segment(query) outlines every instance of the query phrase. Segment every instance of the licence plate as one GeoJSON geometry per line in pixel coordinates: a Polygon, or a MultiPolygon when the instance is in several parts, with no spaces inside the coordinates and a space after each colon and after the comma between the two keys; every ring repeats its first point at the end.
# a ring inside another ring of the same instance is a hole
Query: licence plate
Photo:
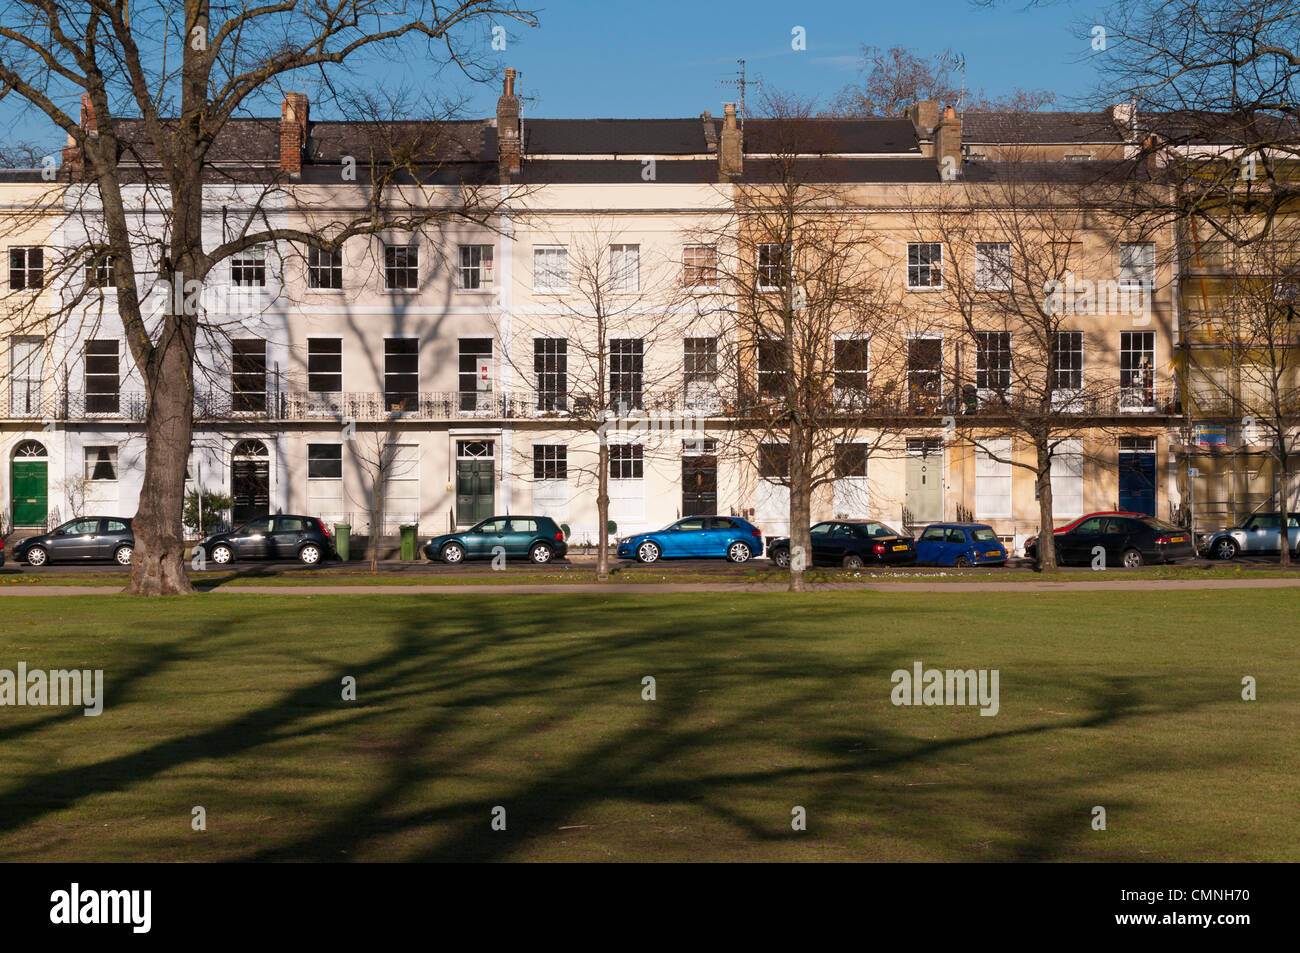
{"type": "Polygon", "coordinates": [[[906,545],[896,545],[891,548],[896,552],[901,551],[906,551],[909,547],[906,545]]]}
{"type": "Polygon", "coordinates": [[[1176,537],[1171,537],[1170,541],[1173,543],[1180,543],[1186,541],[1186,537],[1182,536],[1176,537]]]}
{"type": "Polygon", "coordinates": [[[1002,555],[1000,551],[986,551],[983,556],[990,557],[996,557],[1002,555]]]}

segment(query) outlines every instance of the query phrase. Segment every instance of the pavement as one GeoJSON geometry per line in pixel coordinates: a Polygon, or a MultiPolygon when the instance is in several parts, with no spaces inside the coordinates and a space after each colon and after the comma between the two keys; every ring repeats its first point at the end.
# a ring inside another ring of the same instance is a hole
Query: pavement
{"type": "MultiPolygon", "coordinates": [[[[204,586],[201,579],[194,580],[201,593],[255,594],[289,596],[342,595],[372,595],[571,594],[611,595],[620,594],[787,592],[785,583],[733,582],[645,583],[612,581],[607,583],[480,584],[428,585],[294,585],[282,586],[228,585],[204,586]]],[[[1057,581],[1005,580],[984,579],[970,582],[918,580],[914,582],[856,582],[808,583],[807,591],[909,592],[914,593],[1153,591],[1186,591],[1300,588],[1300,577],[1229,579],[1122,579],[1117,574],[1105,579],[1057,581]]],[[[0,586],[0,596],[65,596],[118,594],[120,590],[113,586],[41,585],[0,586]]]]}

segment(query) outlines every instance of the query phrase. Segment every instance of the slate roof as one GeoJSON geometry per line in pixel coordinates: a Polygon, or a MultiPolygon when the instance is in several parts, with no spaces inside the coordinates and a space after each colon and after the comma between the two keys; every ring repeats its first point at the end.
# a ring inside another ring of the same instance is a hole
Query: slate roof
{"type": "Polygon", "coordinates": [[[539,119],[525,118],[521,121],[524,152],[528,155],[697,155],[708,153],[704,120],[698,117],[691,119],[539,119]]]}
{"type": "Polygon", "coordinates": [[[753,118],[744,121],[744,153],[821,154],[920,153],[914,125],[907,119],[805,119],[790,123],[777,120],[753,118]]]}
{"type": "Polygon", "coordinates": [[[1119,144],[1124,141],[1123,136],[1106,114],[1099,112],[1068,112],[988,111],[968,110],[962,114],[962,142],[973,144],[1043,144],[1096,143],[1119,144]]]}

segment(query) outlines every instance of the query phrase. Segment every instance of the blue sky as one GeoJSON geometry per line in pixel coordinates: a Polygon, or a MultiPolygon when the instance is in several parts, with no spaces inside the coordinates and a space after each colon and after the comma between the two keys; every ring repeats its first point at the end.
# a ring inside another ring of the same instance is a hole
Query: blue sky
{"type": "MultiPolygon", "coordinates": [[[[554,0],[540,12],[541,27],[510,32],[505,60],[523,72],[522,91],[540,99],[526,108],[531,115],[548,117],[693,116],[706,109],[719,114],[722,103],[735,95],[717,83],[736,72],[736,58],[746,58],[748,74],[781,89],[825,100],[858,76],[859,50],[864,43],[884,47],[900,45],[928,54],[951,49],[966,55],[968,84],[996,95],[1016,87],[1053,89],[1064,98],[1087,96],[1093,83],[1090,47],[1073,34],[1094,4],[1061,2],[1026,10],[1023,0],[1006,0],[997,10],[974,6],[969,0],[813,0],[801,4],[784,0],[554,0]],[[794,26],[805,27],[807,50],[797,53],[790,47],[794,26]]],[[[476,111],[487,115],[494,107],[496,90],[475,96],[476,111]]]]}
{"type": "MultiPolygon", "coordinates": [[[[722,102],[736,98],[736,90],[719,84],[737,73],[736,59],[746,59],[749,78],[826,104],[842,86],[857,79],[860,47],[903,45],[928,56],[950,48],[966,57],[968,85],[997,96],[1016,87],[1053,89],[1060,109],[1089,94],[1095,79],[1086,32],[1096,0],[1054,0],[1029,9],[1023,0],[1005,0],[993,10],[965,0],[814,0],[802,3],[774,0],[530,0],[539,4],[540,26],[532,30],[507,22],[507,50],[488,54],[520,70],[525,115],[540,117],[692,117],[707,109],[720,115],[722,102]],[[806,50],[792,50],[792,30],[805,28],[806,50]]],[[[362,66],[355,78],[364,83],[403,83],[415,90],[443,96],[458,87],[470,116],[492,115],[500,83],[478,87],[446,72],[435,74],[415,62],[403,69],[387,62],[362,66]]],[[[0,135],[58,143],[62,139],[41,116],[16,114],[11,98],[0,106],[0,135]]],[[[262,115],[278,115],[278,96],[254,109],[262,115]]]]}

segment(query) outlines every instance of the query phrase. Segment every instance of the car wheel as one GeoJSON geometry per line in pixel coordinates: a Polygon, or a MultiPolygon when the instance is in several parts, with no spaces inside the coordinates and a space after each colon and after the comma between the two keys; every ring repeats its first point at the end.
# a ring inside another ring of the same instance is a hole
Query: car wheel
{"type": "Polygon", "coordinates": [[[114,557],[117,563],[124,566],[129,566],[131,563],[133,547],[126,545],[119,547],[115,552],[114,557]]]}
{"type": "Polygon", "coordinates": [[[305,565],[314,566],[319,564],[321,560],[321,550],[316,544],[306,544],[298,552],[298,559],[305,565]]]}
{"type": "Polygon", "coordinates": [[[32,566],[42,566],[46,564],[48,560],[48,553],[42,546],[34,546],[27,551],[25,559],[28,564],[32,566]]]}
{"type": "Polygon", "coordinates": [[[453,542],[445,545],[441,552],[441,557],[444,562],[450,564],[458,564],[463,562],[466,555],[464,547],[457,543],[453,542]]]}
{"type": "Polygon", "coordinates": [[[790,565],[790,552],[786,549],[777,549],[770,557],[772,562],[779,568],[788,568],[790,565]]]}
{"type": "Polygon", "coordinates": [[[1140,552],[1135,549],[1129,549],[1124,552],[1122,556],[1122,567],[1131,569],[1143,566],[1143,558],[1140,552]]]}
{"type": "Polygon", "coordinates": [[[1230,538],[1225,538],[1220,540],[1214,545],[1213,554],[1216,557],[1223,560],[1228,560],[1235,559],[1239,552],[1239,548],[1236,542],[1230,538]]]}
{"type": "Polygon", "coordinates": [[[752,552],[748,546],[741,542],[735,542],[730,545],[727,552],[727,559],[733,563],[743,563],[749,560],[752,556],[752,552]]]}
{"type": "Polygon", "coordinates": [[[849,554],[844,557],[842,561],[843,568],[848,569],[861,569],[864,564],[861,556],[856,554],[849,554]]]}
{"type": "Polygon", "coordinates": [[[648,541],[642,543],[637,550],[637,561],[645,563],[652,563],[658,560],[661,555],[661,551],[657,544],[648,541]]]}
{"type": "Polygon", "coordinates": [[[964,556],[956,557],[954,564],[954,568],[970,568],[972,564],[968,558],[964,556]]]}
{"type": "Polygon", "coordinates": [[[530,560],[536,564],[544,564],[551,561],[553,554],[549,546],[543,543],[537,543],[530,549],[529,556],[530,560]]]}
{"type": "Polygon", "coordinates": [[[212,548],[211,558],[213,562],[220,565],[228,564],[233,559],[233,553],[230,547],[224,544],[220,544],[212,548]]]}

